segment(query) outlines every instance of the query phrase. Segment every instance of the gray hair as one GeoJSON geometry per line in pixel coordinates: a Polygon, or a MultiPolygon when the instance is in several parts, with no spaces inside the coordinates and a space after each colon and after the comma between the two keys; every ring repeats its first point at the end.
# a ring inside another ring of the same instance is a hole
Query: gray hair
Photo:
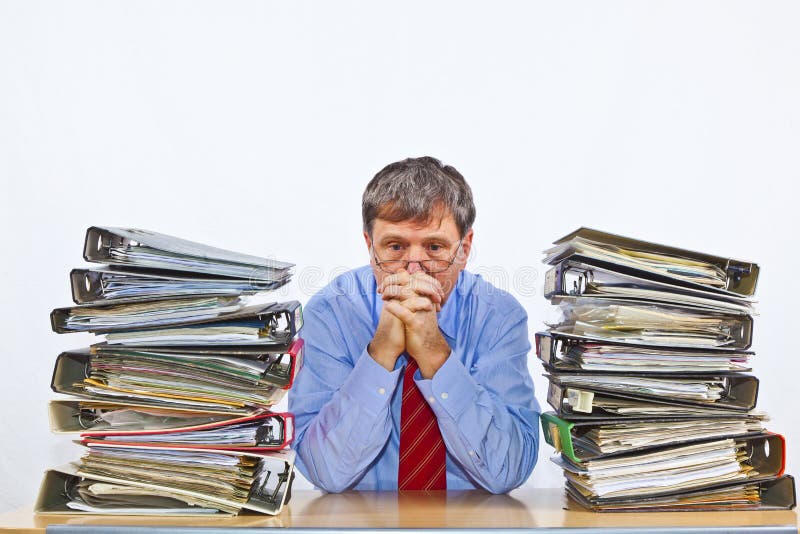
{"type": "Polygon", "coordinates": [[[463,177],[454,167],[443,164],[439,159],[427,157],[411,158],[389,164],[376,174],[366,187],[362,199],[362,215],[364,231],[371,236],[375,219],[380,218],[391,222],[416,221],[427,223],[435,217],[445,217],[448,211],[452,213],[462,239],[473,225],[476,213],[471,189],[463,177]]]}

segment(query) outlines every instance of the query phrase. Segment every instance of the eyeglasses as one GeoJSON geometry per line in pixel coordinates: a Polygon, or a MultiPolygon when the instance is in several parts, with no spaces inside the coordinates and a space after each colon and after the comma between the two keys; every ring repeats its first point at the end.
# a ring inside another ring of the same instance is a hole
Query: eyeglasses
{"type": "Polygon", "coordinates": [[[443,272],[449,269],[453,264],[458,253],[462,246],[463,240],[460,240],[454,253],[449,260],[440,259],[408,260],[403,259],[393,260],[379,260],[373,246],[372,252],[375,263],[381,270],[387,273],[393,274],[405,269],[406,271],[411,263],[418,263],[423,270],[428,274],[435,274],[443,272]]]}

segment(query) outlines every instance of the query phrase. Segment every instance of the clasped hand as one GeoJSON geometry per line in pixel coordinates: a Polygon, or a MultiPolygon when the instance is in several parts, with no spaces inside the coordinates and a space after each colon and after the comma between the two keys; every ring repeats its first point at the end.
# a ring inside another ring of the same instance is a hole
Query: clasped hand
{"type": "Polygon", "coordinates": [[[434,278],[422,272],[410,274],[404,270],[385,277],[379,286],[378,291],[383,297],[384,303],[376,333],[368,348],[370,354],[379,364],[392,371],[398,356],[405,350],[417,363],[423,378],[432,378],[436,371],[443,365],[450,353],[450,348],[439,329],[436,313],[441,310],[445,295],[440,283],[434,278]]]}

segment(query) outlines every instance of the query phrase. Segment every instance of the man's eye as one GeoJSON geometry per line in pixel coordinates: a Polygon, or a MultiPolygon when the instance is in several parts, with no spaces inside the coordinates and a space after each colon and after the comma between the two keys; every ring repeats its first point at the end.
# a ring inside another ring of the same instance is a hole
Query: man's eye
{"type": "Polygon", "coordinates": [[[394,251],[400,251],[402,250],[402,246],[399,244],[392,244],[389,246],[389,250],[394,251]]]}

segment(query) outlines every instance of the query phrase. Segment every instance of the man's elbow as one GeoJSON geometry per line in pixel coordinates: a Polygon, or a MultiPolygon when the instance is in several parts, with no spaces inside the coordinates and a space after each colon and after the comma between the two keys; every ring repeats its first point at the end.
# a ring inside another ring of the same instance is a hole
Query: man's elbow
{"type": "Polygon", "coordinates": [[[494,494],[505,494],[523,485],[530,477],[535,467],[538,457],[538,444],[536,439],[532,439],[528,447],[526,447],[527,452],[513,465],[506,465],[502,472],[506,475],[496,477],[492,480],[487,481],[483,485],[486,490],[494,494]]]}
{"type": "Polygon", "coordinates": [[[302,458],[302,453],[298,456],[298,460],[295,465],[302,475],[318,489],[322,490],[328,493],[340,493],[350,488],[352,484],[350,481],[342,480],[337,480],[332,476],[323,474],[313,462],[308,462],[309,458],[302,458]]]}
{"type": "Polygon", "coordinates": [[[490,482],[483,484],[485,490],[493,494],[506,494],[514,489],[520,485],[518,484],[513,484],[493,482],[490,482]]]}
{"type": "Polygon", "coordinates": [[[484,489],[489,492],[495,494],[505,494],[523,485],[529,478],[532,471],[532,466],[531,469],[527,470],[522,474],[516,474],[516,476],[511,476],[505,480],[498,480],[488,481],[484,485],[484,489]]]}
{"type": "Polygon", "coordinates": [[[330,480],[323,481],[319,480],[316,481],[312,480],[312,482],[317,488],[322,490],[328,493],[340,493],[349,489],[350,489],[351,484],[347,483],[347,484],[341,482],[330,480]]]}

